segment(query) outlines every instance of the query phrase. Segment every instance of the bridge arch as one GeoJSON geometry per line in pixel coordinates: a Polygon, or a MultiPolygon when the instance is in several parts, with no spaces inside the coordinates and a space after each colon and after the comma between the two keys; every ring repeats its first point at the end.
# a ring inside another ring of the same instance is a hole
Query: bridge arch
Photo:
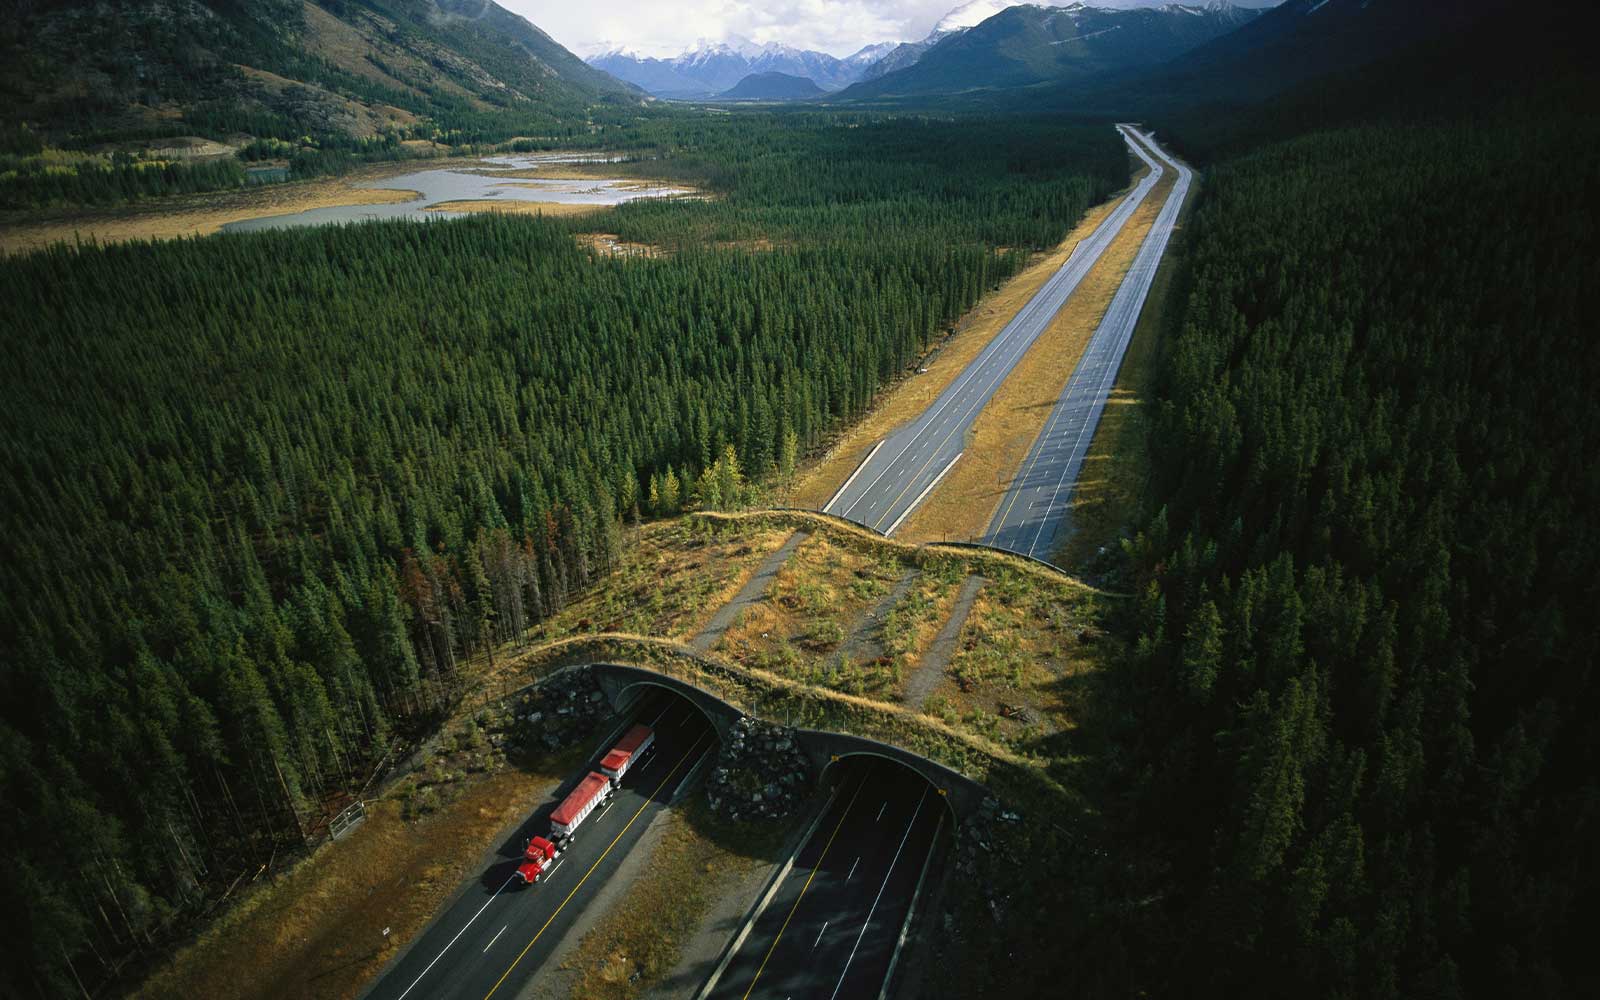
{"type": "Polygon", "coordinates": [[[868,738],[846,734],[815,730],[799,730],[797,740],[823,780],[827,778],[829,770],[851,758],[870,757],[891,761],[917,774],[926,780],[943,800],[957,822],[976,811],[988,793],[984,786],[952,769],[913,752],[868,738]]]}
{"type": "Polygon", "coordinates": [[[725,741],[729,730],[743,714],[738,708],[695,686],[654,670],[617,664],[592,664],[589,668],[597,684],[612,706],[619,713],[627,711],[651,688],[664,689],[683,697],[700,710],[710,723],[720,741],[725,741]]]}
{"type": "MultiPolygon", "coordinates": [[[[892,761],[920,775],[941,795],[957,822],[974,813],[988,793],[984,786],[947,766],[900,747],[856,735],[822,730],[794,729],[794,739],[811,766],[811,774],[819,780],[827,775],[829,768],[851,757],[870,756],[892,761]]],[[[649,668],[611,663],[593,663],[586,665],[603,694],[617,712],[627,711],[651,688],[666,689],[690,701],[706,716],[721,742],[726,743],[730,729],[746,714],[738,707],[697,686],[649,668]]]]}

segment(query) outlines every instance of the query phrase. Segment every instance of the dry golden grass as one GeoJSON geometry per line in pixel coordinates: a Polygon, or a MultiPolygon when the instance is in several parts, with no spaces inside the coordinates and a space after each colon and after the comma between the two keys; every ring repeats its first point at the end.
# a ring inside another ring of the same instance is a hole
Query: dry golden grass
{"type": "Polygon", "coordinates": [[[713,614],[731,599],[758,569],[761,562],[793,533],[785,526],[731,523],[698,526],[688,518],[650,523],[632,531],[625,541],[623,559],[615,572],[534,631],[534,642],[600,632],[625,632],[687,641],[703,629],[713,614]]]}
{"type": "Polygon", "coordinates": [[[517,199],[464,199],[441,202],[427,206],[424,211],[435,212],[483,212],[507,214],[522,214],[553,217],[567,217],[587,215],[613,207],[606,205],[528,201],[517,199]]]}
{"type": "Polygon", "coordinates": [[[984,534],[993,513],[1064,388],[1152,224],[1175,179],[1168,170],[1042,334],[1036,340],[976,418],[968,435],[962,457],[896,534],[910,541],[975,540],[984,534]]]}
{"type": "Polygon", "coordinates": [[[822,456],[801,469],[785,502],[794,506],[821,508],[880,440],[897,427],[915,418],[944,390],[1037,292],[1047,279],[1064,264],[1072,249],[1108,215],[1125,192],[1121,192],[1092,210],[1056,249],[1044,255],[979,303],[919,366],[928,369],[925,374],[911,374],[880,394],[872,409],[840,435],[822,456]]]}
{"type": "MultiPolygon", "coordinates": [[[[739,664],[767,670],[795,679],[849,690],[861,688],[859,671],[835,670],[841,649],[866,614],[911,567],[893,559],[885,559],[818,534],[810,538],[793,553],[777,575],[767,600],[751,605],[718,642],[716,653],[739,664]]],[[[886,683],[893,671],[882,671],[886,683]]]]}
{"type": "MultiPolygon", "coordinates": [[[[532,647],[499,650],[492,671],[481,657],[463,668],[479,691],[464,699],[463,715],[478,711],[482,695],[517,686],[569,662],[630,662],[702,687],[746,711],[895,742],[990,783],[1019,782],[1057,796],[1067,794],[1039,770],[1038,751],[992,721],[982,702],[934,717],[878,697],[856,695],[691,650],[684,645],[797,526],[817,532],[789,564],[795,574],[778,594],[816,587],[818,614],[837,619],[834,603],[847,605],[854,620],[882,594],[858,569],[886,585],[915,565],[936,605],[948,583],[974,571],[1007,579],[1008,595],[976,610],[971,655],[1018,645],[1056,678],[1072,669],[1060,655],[1080,612],[1103,598],[1058,572],[994,552],[906,545],[814,514],[701,515],[646,525],[629,535],[624,565],[537,632],[532,647]]],[[[439,810],[411,824],[401,820],[398,795],[372,802],[366,824],[237,905],[147,982],[139,996],[352,997],[432,916],[510,822],[529,813],[549,786],[577,767],[581,747],[561,757],[466,778],[439,810]]],[[[671,967],[683,940],[726,883],[760,860],[750,841],[703,823],[689,807],[689,829],[674,828],[645,868],[649,873],[580,945],[580,996],[625,995],[671,967]]],[[[995,689],[992,698],[1033,705],[1040,712],[1066,714],[1042,699],[995,689]]],[[[798,612],[789,621],[797,631],[811,626],[798,612]]],[[[949,609],[930,618],[935,629],[949,609]]]]}
{"type": "Polygon", "coordinates": [[[389,164],[366,167],[342,178],[270,184],[245,189],[175,196],[116,209],[80,209],[8,214],[0,220],[0,254],[20,253],[79,238],[103,243],[199,236],[215,233],[227,223],[271,215],[289,214],[322,207],[399,203],[420,197],[416,191],[363,189],[358,184],[418,169],[416,163],[389,164]]]}
{"type": "Polygon", "coordinates": [[[507,825],[527,815],[549,788],[577,764],[564,758],[547,761],[538,772],[509,769],[470,781],[461,795],[436,812],[411,824],[401,819],[399,804],[391,798],[369,804],[369,819],[344,839],[322,850],[221,918],[196,941],[181,950],[140,988],[139,997],[344,998],[356,996],[369,978],[424,926],[507,825]]]}
{"type": "Polygon", "coordinates": [[[632,634],[603,633],[556,640],[527,651],[515,661],[522,677],[530,679],[543,676],[563,666],[580,663],[615,663],[648,669],[698,687],[751,715],[786,718],[794,725],[856,734],[901,746],[952,767],[981,782],[998,765],[1033,768],[1040,759],[996,740],[992,735],[899,704],[807,683],[757,668],[739,666],[673,641],[632,634]]]}
{"type": "Polygon", "coordinates": [[[1094,647],[1081,645],[1077,637],[1086,627],[1092,631],[1093,606],[1080,597],[1043,591],[1003,579],[987,586],[978,597],[958,639],[957,650],[942,681],[923,705],[926,712],[1004,742],[1026,741],[1034,736],[1062,731],[1074,725],[1075,694],[1069,681],[1096,663],[1094,647]]]}

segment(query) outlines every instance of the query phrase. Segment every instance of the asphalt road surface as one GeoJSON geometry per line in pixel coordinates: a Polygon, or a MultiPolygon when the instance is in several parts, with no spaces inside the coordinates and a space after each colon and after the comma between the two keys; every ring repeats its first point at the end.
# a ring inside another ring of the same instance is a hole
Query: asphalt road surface
{"type": "Polygon", "coordinates": [[[1069,502],[1107,400],[1190,185],[1193,173],[1185,166],[1170,159],[1148,135],[1134,132],[1154,153],[1177,172],[1177,180],[1073,374],[998,507],[984,539],[985,543],[1046,561],[1066,537],[1069,502]]]}
{"type": "Polygon", "coordinates": [[[963,451],[965,436],[978,414],[1030,346],[1045,329],[1162,175],[1162,168],[1128,135],[1129,129],[1123,128],[1125,141],[1151,170],[1094,231],[1076,246],[1065,263],[919,418],[896,430],[878,446],[823,509],[890,536],[940,480],[963,451]]]}
{"type": "Polygon", "coordinates": [[[645,701],[635,720],[655,724],[657,735],[653,756],[630,770],[608,806],[587,818],[552,870],[536,884],[524,886],[512,878],[528,836],[548,832],[548,814],[598,761],[568,779],[554,798],[542,805],[501,849],[499,860],[467,885],[365,994],[372,1000],[515,997],[537,973],[582,912],[705,754],[716,753],[716,737],[702,714],[684,699],[662,696],[645,701]]]}
{"type": "Polygon", "coordinates": [[[845,777],[828,810],[796,857],[795,863],[717,981],[709,1000],[877,1000],[928,854],[947,841],[946,805],[931,786],[904,768],[889,762],[867,759],[845,777]]]}

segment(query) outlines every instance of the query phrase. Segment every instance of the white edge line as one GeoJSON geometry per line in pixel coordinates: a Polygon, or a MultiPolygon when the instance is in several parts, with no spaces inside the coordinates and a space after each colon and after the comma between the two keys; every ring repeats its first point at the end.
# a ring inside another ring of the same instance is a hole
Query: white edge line
{"type": "MultiPolygon", "coordinates": [[[[950,383],[933,403],[930,410],[924,410],[910,426],[921,424],[926,427],[933,427],[933,422],[946,407],[955,403],[962,393],[958,392],[971,379],[977,378],[994,359],[998,352],[1002,352],[1022,327],[1026,325],[1023,317],[1028,317],[1041,308],[1044,301],[1052,296],[1058,282],[1064,282],[1069,271],[1077,258],[1078,246],[1073,246],[1072,251],[1054,274],[1049,276],[1029,300],[1018,311],[983,348],[966,366],[954,382],[950,383]]],[[[1046,321],[1050,320],[1082,282],[1090,270],[1126,225],[1133,215],[1162,174],[1162,168],[1144,152],[1134,140],[1123,135],[1123,141],[1150,167],[1150,173],[1112,210],[1090,234],[1078,241],[1078,245],[1085,243],[1093,243],[1101,234],[1101,230],[1106,230],[1115,219],[1121,218],[1106,236],[1104,243],[1098,251],[1094,251],[1094,261],[1085,261],[1081,274],[1069,281],[1072,287],[1062,299],[1061,304],[1051,309],[1046,321]]],[[[915,433],[901,450],[890,462],[890,467],[915,446],[920,435],[915,433]]],[[[872,489],[889,473],[887,468],[868,484],[866,493],[872,493],[872,489]]],[[[990,383],[989,389],[984,389],[984,395],[988,393],[1011,373],[1009,367],[1004,374],[990,383]]],[[[974,411],[969,408],[960,418],[963,422],[974,411]]],[[[1011,362],[1012,369],[1022,354],[1016,354],[1011,362]]],[[[1029,347],[1039,338],[1036,330],[1034,336],[1029,342],[1029,347]]],[[[884,532],[886,538],[894,528],[884,532]]],[[[827,514],[827,506],[821,511],[827,514]]]]}
{"type": "Polygon", "coordinates": [[[960,458],[964,455],[964,451],[957,454],[899,517],[884,534],[886,538],[892,535],[909,515],[918,507],[939,483],[949,472],[960,458]]]}
{"type": "Polygon", "coordinates": [[[884,438],[877,443],[862,462],[858,465],[856,469],[822,509],[822,513],[829,513],[832,507],[866,467],[888,439],[884,438]]]}
{"type": "Polygon", "coordinates": [[[835,988],[830,995],[829,1000],[833,1000],[837,997],[862,940],[868,928],[879,903],[896,866],[899,858],[920,814],[920,810],[925,803],[928,790],[925,788],[911,819],[888,869],[880,889],[869,910],[855,944],[845,964],[835,988]]]}
{"type": "Polygon", "coordinates": [[[919,899],[924,889],[946,816],[941,814],[929,851],[912,897],[910,905],[883,981],[878,1000],[888,1000],[894,972],[908,938],[919,899]]]}
{"type": "Polygon", "coordinates": [[[399,1000],[403,1000],[437,962],[456,942],[465,931],[500,893],[516,876],[512,874],[495,892],[465,924],[409,986],[400,995],[399,1000]]]}

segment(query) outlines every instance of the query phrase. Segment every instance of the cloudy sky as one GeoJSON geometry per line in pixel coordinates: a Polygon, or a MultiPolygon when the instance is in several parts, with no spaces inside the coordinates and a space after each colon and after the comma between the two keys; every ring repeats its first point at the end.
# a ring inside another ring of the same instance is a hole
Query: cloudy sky
{"type": "MultiPolygon", "coordinates": [[[[674,56],[703,39],[715,41],[738,35],[759,43],[779,41],[795,47],[823,51],[843,57],[870,43],[921,39],[941,17],[967,0],[497,0],[503,6],[523,15],[581,56],[620,44],[648,56],[674,56]]],[[[1158,3],[1162,0],[1094,0],[1098,6],[1137,6],[1158,3]]]]}

